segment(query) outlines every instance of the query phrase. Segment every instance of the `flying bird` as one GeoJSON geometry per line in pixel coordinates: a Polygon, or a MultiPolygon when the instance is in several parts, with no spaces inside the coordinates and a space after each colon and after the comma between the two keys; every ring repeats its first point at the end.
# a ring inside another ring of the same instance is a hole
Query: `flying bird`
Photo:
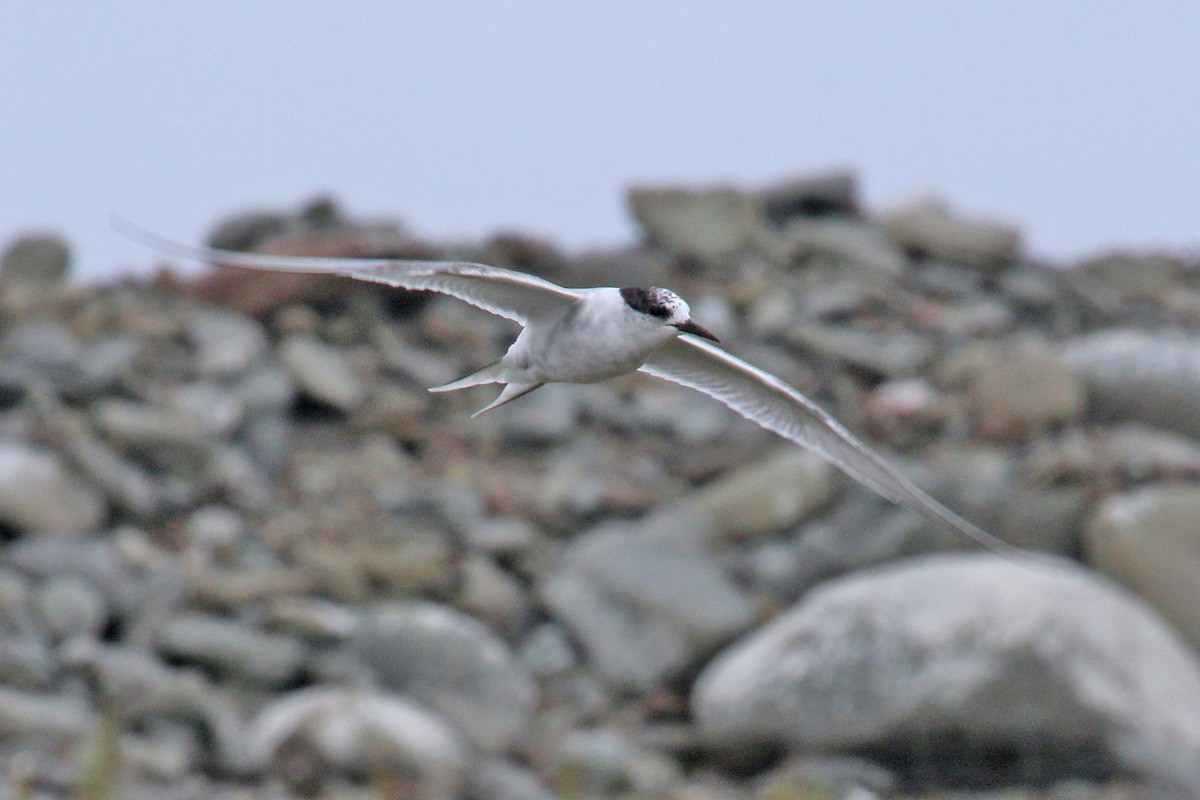
{"type": "Polygon", "coordinates": [[[812,451],[883,497],[961,533],[983,547],[1010,557],[1030,555],[967,521],[928,495],[818,405],[777,377],[717,347],[717,337],[692,319],[688,304],[674,292],[656,287],[567,288],[519,271],[466,262],[323,257],[279,256],[186,245],[167,239],[115,216],[111,224],[118,232],[163,254],[230,267],[293,273],[333,274],[408,290],[432,291],[455,297],[485,311],[517,322],[524,328],[502,358],[469,375],[428,391],[449,392],[484,384],[502,384],[501,394],[472,417],[506,404],[552,382],[591,384],[638,370],[705,393],[758,425],[812,451]]]}

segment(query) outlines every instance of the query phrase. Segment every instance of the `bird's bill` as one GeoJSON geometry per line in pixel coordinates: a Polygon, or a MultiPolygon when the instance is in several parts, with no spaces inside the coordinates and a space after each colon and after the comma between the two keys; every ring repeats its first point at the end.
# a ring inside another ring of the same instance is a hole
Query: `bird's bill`
{"type": "Polygon", "coordinates": [[[713,333],[689,319],[682,323],[678,323],[673,326],[683,333],[688,333],[714,342],[719,343],[719,340],[713,333]]]}

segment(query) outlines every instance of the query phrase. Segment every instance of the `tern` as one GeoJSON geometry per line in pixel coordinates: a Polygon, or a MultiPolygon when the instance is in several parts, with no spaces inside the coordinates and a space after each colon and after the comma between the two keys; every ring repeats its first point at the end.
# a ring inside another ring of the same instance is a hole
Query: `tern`
{"type": "Polygon", "coordinates": [[[469,262],[269,255],[180,244],[115,216],[111,224],[119,233],[166,255],[235,268],[295,273],[331,274],[403,289],[441,293],[522,325],[523,329],[503,357],[467,376],[428,391],[449,392],[485,384],[503,384],[501,394],[472,417],[499,407],[550,383],[595,383],[639,371],[706,393],[751,421],[813,452],[883,497],[962,534],[983,547],[1009,557],[1031,555],[972,524],[932,498],[814,402],[776,376],[717,347],[717,337],[691,319],[689,305],[673,291],[656,287],[608,287],[573,289],[518,271],[469,262]]]}

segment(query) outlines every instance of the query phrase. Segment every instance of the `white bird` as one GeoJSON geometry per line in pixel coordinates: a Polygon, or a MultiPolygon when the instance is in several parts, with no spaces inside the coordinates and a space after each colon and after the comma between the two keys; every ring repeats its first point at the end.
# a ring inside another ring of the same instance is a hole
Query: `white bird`
{"type": "Polygon", "coordinates": [[[428,391],[448,392],[488,383],[504,384],[499,397],[472,416],[498,407],[552,382],[594,383],[638,370],[703,392],[764,428],[813,451],[884,498],[911,509],[966,536],[986,548],[1010,557],[1031,555],[973,525],[928,495],[815,403],[777,377],[734,356],[714,344],[718,338],[692,320],[688,304],[673,291],[652,287],[570,289],[516,270],[465,262],[353,258],[277,256],[178,244],[114,216],[112,224],[122,234],[164,254],[238,268],[297,273],[333,274],[409,290],[433,291],[455,297],[481,309],[517,322],[524,328],[502,358],[465,377],[428,391]]]}

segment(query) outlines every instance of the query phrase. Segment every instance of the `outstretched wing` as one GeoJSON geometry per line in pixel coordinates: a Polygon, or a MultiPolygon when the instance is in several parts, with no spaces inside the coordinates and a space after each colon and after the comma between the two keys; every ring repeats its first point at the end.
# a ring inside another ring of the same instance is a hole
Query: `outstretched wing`
{"type": "Polygon", "coordinates": [[[816,404],[777,377],[746,362],[705,341],[686,335],[676,338],[652,354],[640,369],[644,372],[694,389],[713,397],[748,419],[775,433],[815,452],[852,477],[887,499],[910,508],[963,534],[986,548],[1009,556],[1026,555],[1026,551],[1006,543],[965,520],[925,493],[816,404]]]}
{"type": "Polygon", "coordinates": [[[181,244],[155,234],[118,217],[112,217],[112,227],[120,233],[163,254],[230,267],[292,273],[333,274],[410,290],[427,290],[453,296],[481,309],[527,326],[530,319],[551,318],[563,314],[580,299],[579,293],[532,275],[488,265],[463,262],[288,256],[252,253],[181,244]]]}

